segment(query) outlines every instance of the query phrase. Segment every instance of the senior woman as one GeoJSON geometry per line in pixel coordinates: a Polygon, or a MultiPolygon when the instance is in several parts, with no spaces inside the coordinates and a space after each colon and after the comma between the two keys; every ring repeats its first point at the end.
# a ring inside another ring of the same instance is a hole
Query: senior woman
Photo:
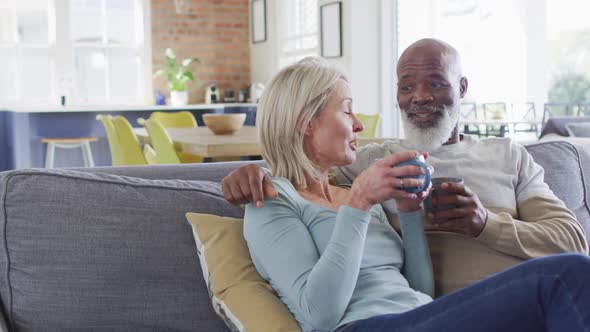
{"type": "Polygon", "coordinates": [[[259,103],[257,119],[263,155],[271,170],[278,197],[269,200],[260,208],[248,203],[246,208],[244,232],[256,269],[272,286],[305,331],[499,331],[545,330],[552,331],[584,331],[590,328],[590,259],[580,255],[563,255],[532,260],[448,296],[432,301],[432,272],[423,227],[423,216],[420,205],[427,192],[409,194],[399,188],[423,185],[420,180],[409,178],[423,171],[417,166],[394,167],[399,163],[418,157],[418,151],[408,151],[391,155],[374,163],[357,178],[349,190],[329,185],[329,168],[354,163],[357,134],[364,128],[353,113],[350,88],[344,76],[320,59],[307,58],[280,71],[267,87],[259,103]],[[390,226],[379,203],[394,199],[400,216],[401,236],[390,226]]]}

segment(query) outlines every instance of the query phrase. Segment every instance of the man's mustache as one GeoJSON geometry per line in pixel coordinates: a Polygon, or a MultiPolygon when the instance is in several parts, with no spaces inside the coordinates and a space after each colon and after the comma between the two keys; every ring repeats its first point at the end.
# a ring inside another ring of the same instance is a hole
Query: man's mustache
{"type": "Polygon", "coordinates": [[[430,105],[426,106],[417,106],[404,109],[401,110],[405,112],[408,114],[431,112],[441,113],[445,111],[444,107],[440,106],[433,106],[430,105]]]}

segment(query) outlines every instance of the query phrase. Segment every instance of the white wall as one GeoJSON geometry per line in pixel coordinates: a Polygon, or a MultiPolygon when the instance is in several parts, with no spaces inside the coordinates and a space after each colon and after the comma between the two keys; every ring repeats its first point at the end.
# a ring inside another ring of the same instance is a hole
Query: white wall
{"type": "MultiPolygon", "coordinates": [[[[277,25],[279,20],[278,15],[278,9],[276,4],[278,0],[266,0],[267,38],[265,42],[257,43],[253,44],[250,40],[250,59],[251,81],[259,83],[267,84],[272,77],[277,72],[278,66],[278,40],[277,25]]],[[[252,34],[250,30],[250,39],[252,34]]]]}
{"type": "MultiPolygon", "coordinates": [[[[352,87],[354,101],[353,105],[355,112],[367,114],[381,114],[382,124],[378,134],[386,136],[397,136],[399,132],[399,124],[398,115],[394,112],[395,98],[395,62],[397,58],[397,52],[395,46],[395,1],[389,0],[371,0],[367,1],[353,0],[342,0],[342,44],[343,56],[338,58],[328,58],[327,60],[342,69],[347,75],[352,87]]],[[[267,83],[278,69],[278,49],[277,26],[281,22],[276,5],[276,0],[267,0],[267,42],[258,44],[251,44],[251,73],[252,81],[267,83]]],[[[318,5],[334,2],[334,0],[318,0],[318,5]]]]}
{"type": "MultiPolygon", "coordinates": [[[[380,114],[382,119],[377,135],[390,136],[397,136],[399,124],[394,110],[395,82],[394,63],[396,58],[394,22],[395,14],[395,2],[390,0],[374,0],[368,1],[342,0],[343,54],[342,58],[328,58],[330,62],[341,67],[348,76],[352,88],[355,112],[367,114],[380,114]]],[[[319,5],[332,2],[334,0],[319,0],[319,5]]]]}

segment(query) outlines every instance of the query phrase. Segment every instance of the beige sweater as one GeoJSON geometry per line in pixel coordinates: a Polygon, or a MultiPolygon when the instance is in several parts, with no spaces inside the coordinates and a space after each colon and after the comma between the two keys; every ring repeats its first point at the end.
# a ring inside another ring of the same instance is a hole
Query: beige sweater
{"type": "MultiPolygon", "coordinates": [[[[533,159],[523,147],[506,138],[490,138],[481,140],[465,134],[459,143],[445,146],[430,154],[427,163],[434,166],[434,177],[448,176],[464,178],[464,184],[477,194],[481,202],[489,211],[485,228],[478,238],[453,233],[431,231],[427,233],[433,261],[438,296],[472,283],[526,259],[540,257],[551,254],[570,252],[588,253],[588,246],[584,233],[575,216],[553,193],[544,181],[544,170],[533,159]]],[[[335,182],[349,183],[372,162],[394,152],[406,150],[403,140],[391,140],[380,145],[372,144],[361,148],[357,154],[357,161],[353,164],[336,170],[335,182]]],[[[397,227],[397,216],[393,213],[390,218],[397,227]]]]}

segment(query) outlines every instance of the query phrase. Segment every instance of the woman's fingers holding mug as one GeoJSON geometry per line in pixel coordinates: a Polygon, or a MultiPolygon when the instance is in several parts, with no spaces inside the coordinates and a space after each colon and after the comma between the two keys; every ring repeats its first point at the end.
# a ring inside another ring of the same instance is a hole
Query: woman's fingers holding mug
{"type": "Polygon", "coordinates": [[[378,161],[390,167],[395,167],[398,163],[411,160],[416,158],[416,157],[420,155],[418,151],[412,150],[407,150],[409,151],[405,151],[391,154],[378,161]]]}
{"type": "Polygon", "coordinates": [[[394,188],[398,188],[400,189],[407,188],[422,187],[424,183],[424,179],[406,178],[396,178],[397,180],[397,184],[394,184],[394,188]]]}
{"type": "Polygon", "coordinates": [[[418,176],[424,174],[424,170],[422,167],[413,165],[403,165],[405,166],[393,167],[388,172],[390,176],[395,177],[416,176],[418,176]]]}

